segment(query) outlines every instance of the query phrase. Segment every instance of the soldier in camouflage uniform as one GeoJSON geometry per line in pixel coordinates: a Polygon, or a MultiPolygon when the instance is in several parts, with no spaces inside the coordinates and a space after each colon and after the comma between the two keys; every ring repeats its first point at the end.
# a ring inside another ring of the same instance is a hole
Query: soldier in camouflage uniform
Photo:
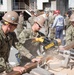
{"type": "Polygon", "coordinates": [[[52,12],[54,11],[50,11],[49,16],[49,37],[52,39],[56,38],[55,37],[55,28],[52,29],[52,25],[54,21],[55,17],[54,13],[52,12]]]}
{"type": "MultiPolygon", "coordinates": [[[[37,45],[40,43],[36,43],[32,42],[29,44],[30,43],[26,43],[26,41],[32,39],[33,40],[34,38],[34,41],[36,37],[37,39],[38,34],[39,36],[38,32],[43,26],[44,22],[46,19],[43,15],[45,14],[41,15],[35,18],[33,26],[29,29],[29,28],[23,30],[20,34],[18,38],[20,43],[21,44],[17,44],[17,48],[19,49],[19,52],[22,57],[26,55],[27,57],[27,58],[31,59],[35,57],[33,56],[32,55],[27,53],[29,51],[28,48],[30,49],[31,52],[33,48],[34,47],[30,48],[29,48],[30,46],[31,45],[38,47],[37,45]],[[27,44],[27,49],[25,45],[25,44],[27,44]],[[19,45],[22,44],[24,46],[19,45]],[[21,51],[20,52],[20,50],[21,50],[21,51]]],[[[33,59],[32,62],[36,60],[37,59],[33,59]]],[[[35,54],[34,52],[33,54],[35,54]]],[[[35,49],[34,48],[34,50],[35,50],[35,49]]],[[[38,58],[38,60],[39,60],[39,59],[38,58]]]]}
{"type": "Polygon", "coordinates": [[[71,26],[70,24],[70,28],[69,26],[66,32],[66,34],[65,41],[66,39],[66,44],[65,45],[67,46],[61,46],[58,48],[61,50],[65,50],[66,49],[67,50],[73,48],[74,48],[74,42],[73,44],[74,40],[74,12],[70,17],[70,21],[69,19],[71,26]],[[69,45],[70,45],[68,49],[68,47],[65,47],[68,46],[69,45]]]}
{"type": "Polygon", "coordinates": [[[54,35],[55,30],[53,29],[52,31],[51,27],[53,23],[54,19],[53,12],[52,11],[48,11],[46,12],[47,18],[44,24],[45,26],[45,35],[51,38],[52,40],[55,36],[54,37],[55,33],[54,35]]]}
{"type": "MultiPolygon", "coordinates": [[[[12,68],[9,64],[8,60],[9,56],[10,49],[12,45],[19,50],[22,54],[32,60],[32,62],[36,62],[35,61],[39,62],[41,59],[42,58],[37,58],[33,57],[31,53],[29,53],[29,52],[24,46],[23,48],[24,42],[27,38],[30,38],[32,36],[29,36],[29,32],[27,35],[25,31],[24,36],[21,36],[21,33],[19,39],[20,41],[18,41],[17,37],[16,39],[16,35],[13,31],[15,30],[13,29],[16,29],[18,22],[18,14],[17,13],[13,11],[10,11],[8,12],[2,17],[3,21],[3,25],[0,26],[0,73],[4,71],[8,72],[14,70],[15,71],[19,71],[21,73],[26,70],[25,69],[24,67],[17,66],[12,68]],[[21,38],[26,37],[26,39],[25,38],[23,39],[21,38]],[[19,49],[18,49],[17,44],[19,47],[19,49]],[[24,41],[21,41],[22,39],[24,41]]],[[[38,30],[42,27],[39,25],[43,25],[44,24],[40,24],[41,22],[39,24],[37,21],[33,27],[34,28],[33,32],[35,30],[38,30]],[[36,28],[35,26],[36,24],[36,28]]],[[[46,20],[42,17],[41,19],[44,20],[42,22],[46,20]]],[[[38,20],[40,21],[40,19],[38,20]]]]}
{"type": "Polygon", "coordinates": [[[73,13],[70,18],[70,23],[71,22],[69,27],[67,28],[66,33],[65,40],[67,45],[68,44],[70,43],[70,42],[74,40],[74,26],[73,22],[74,22],[72,19],[71,21],[72,18],[71,17],[74,16],[74,15],[73,13]]]}
{"type": "Polygon", "coordinates": [[[8,72],[14,70],[15,71],[19,71],[21,74],[23,71],[24,69],[25,71],[24,67],[19,67],[21,66],[15,67],[13,68],[9,66],[8,60],[10,49],[12,45],[15,46],[15,44],[16,40],[15,42],[16,38],[14,32],[13,32],[16,27],[17,27],[18,21],[18,14],[17,13],[13,11],[10,11],[8,12],[2,17],[3,21],[3,25],[0,26],[0,73],[4,71],[8,72]]]}

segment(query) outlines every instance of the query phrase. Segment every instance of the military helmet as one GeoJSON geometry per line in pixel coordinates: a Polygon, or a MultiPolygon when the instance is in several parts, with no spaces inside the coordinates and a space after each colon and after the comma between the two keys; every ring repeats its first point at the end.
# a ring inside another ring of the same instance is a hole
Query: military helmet
{"type": "Polygon", "coordinates": [[[60,10],[56,10],[55,9],[54,14],[60,14],[60,10]]]}
{"type": "Polygon", "coordinates": [[[74,21],[74,12],[70,17],[69,21],[74,21]]]}
{"type": "Polygon", "coordinates": [[[6,13],[5,14],[2,18],[3,20],[13,24],[18,24],[18,14],[14,11],[10,11],[6,13]]]}
{"type": "Polygon", "coordinates": [[[38,23],[42,28],[46,19],[46,14],[43,14],[35,18],[34,22],[38,23]]]}

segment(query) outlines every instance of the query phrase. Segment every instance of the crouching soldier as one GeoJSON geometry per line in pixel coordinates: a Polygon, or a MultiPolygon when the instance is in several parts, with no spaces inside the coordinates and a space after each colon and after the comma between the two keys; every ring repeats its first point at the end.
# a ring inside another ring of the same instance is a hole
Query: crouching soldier
{"type": "MultiPolygon", "coordinates": [[[[46,17],[43,16],[47,14],[43,14],[39,16],[34,19],[34,23],[30,29],[28,28],[28,29],[25,29],[20,34],[18,38],[18,39],[20,43],[19,44],[17,43],[17,47],[19,51],[19,55],[18,56],[21,55],[20,59],[21,59],[21,61],[20,62],[22,63],[22,62],[25,62],[26,60],[24,61],[24,60],[22,60],[23,56],[26,56],[28,59],[30,59],[32,62],[35,62],[35,61],[40,61],[40,59],[39,58],[35,58],[37,54],[36,54],[36,48],[38,48],[39,47],[39,43],[38,42],[33,42],[34,39],[37,38],[38,35],[40,34],[38,33],[39,31],[43,26],[46,19],[46,17]],[[28,40],[31,41],[31,43],[28,43],[28,40]],[[21,46],[21,44],[23,45],[21,46]],[[30,39],[32,39],[30,40],[30,39]],[[34,46],[32,47],[32,46],[34,46]],[[32,40],[32,41],[31,40],[32,40]]],[[[19,60],[19,59],[18,60],[19,60]]]]}

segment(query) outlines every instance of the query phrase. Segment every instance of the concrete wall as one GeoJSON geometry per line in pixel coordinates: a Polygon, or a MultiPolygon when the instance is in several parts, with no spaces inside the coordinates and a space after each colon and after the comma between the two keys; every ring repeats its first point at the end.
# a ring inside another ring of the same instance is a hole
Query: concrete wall
{"type": "Polygon", "coordinates": [[[74,0],[69,0],[69,8],[74,8],[74,0]]]}
{"type": "Polygon", "coordinates": [[[7,11],[7,0],[3,0],[3,5],[0,5],[0,11],[7,11]]]}
{"type": "Polygon", "coordinates": [[[13,0],[3,0],[3,5],[0,5],[0,10],[1,12],[8,11],[12,10],[12,5],[11,1],[13,0]]]}
{"type": "Polygon", "coordinates": [[[11,11],[12,9],[12,0],[7,0],[7,11],[11,11]]]}
{"type": "Polygon", "coordinates": [[[64,15],[65,11],[69,10],[68,9],[68,0],[56,0],[57,8],[59,10],[60,10],[62,15],[64,15]]]}
{"type": "Polygon", "coordinates": [[[49,0],[37,0],[37,9],[39,10],[43,10],[43,2],[49,2],[49,0]]]}

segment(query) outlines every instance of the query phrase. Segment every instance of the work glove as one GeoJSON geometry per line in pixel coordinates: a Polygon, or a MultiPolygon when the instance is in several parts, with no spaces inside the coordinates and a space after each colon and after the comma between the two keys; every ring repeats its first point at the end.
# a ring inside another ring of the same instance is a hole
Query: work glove
{"type": "Polygon", "coordinates": [[[44,38],[42,37],[38,37],[40,38],[35,38],[35,41],[38,42],[43,42],[44,40],[44,38]]]}

